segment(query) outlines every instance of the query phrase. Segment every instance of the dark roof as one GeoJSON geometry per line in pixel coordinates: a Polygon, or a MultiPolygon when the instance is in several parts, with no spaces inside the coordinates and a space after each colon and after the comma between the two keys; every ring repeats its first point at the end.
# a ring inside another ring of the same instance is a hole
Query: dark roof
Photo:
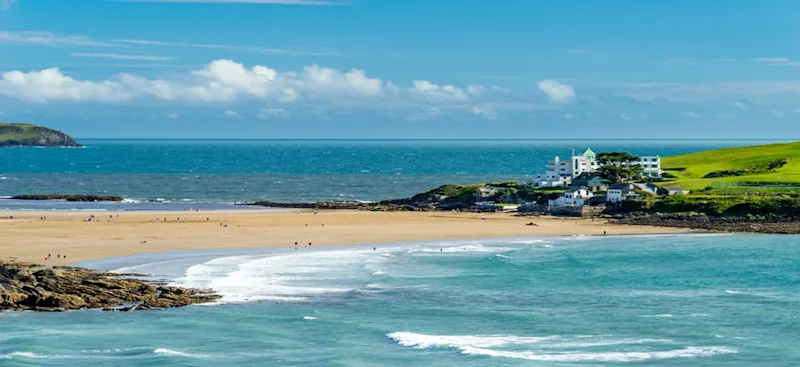
{"type": "Polygon", "coordinates": [[[669,191],[683,191],[683,189],[679,186],[663,186],[662,188],[669,191]]]}
{"type": "Polygon", "coordinates": [[[623,194],[633,191],[632,186],[631,184],[617,183],[619,184],[614,184],[609,186],[608,189],[611,190],[621,190],[623,194]]]}

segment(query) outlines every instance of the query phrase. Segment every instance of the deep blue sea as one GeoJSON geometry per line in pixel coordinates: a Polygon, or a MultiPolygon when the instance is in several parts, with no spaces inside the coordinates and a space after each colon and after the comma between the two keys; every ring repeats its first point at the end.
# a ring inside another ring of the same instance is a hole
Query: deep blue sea
{"type": "Polygon", "coordinates": [[[180,285],[214,288],[225,296],[219,304],[158,311],[124,313],[81,311],[54,314],[0,313],[0,366],[512,366],[796,366],[800,361],[800,251],[796,236],[758,235],[672,235],[660,236],[533,238],[384,245],[361,247],[250,252],[171,254],[95,262],[96,267],[151,273],[180,285]]]}
{"type": "MultiPolygon", "coordinates": [[[[544,170],[546,161],[557,155],[567,157],[574,149],[579,153],[590,147],[595,151],[626,151],[634,154],[666,156],[725,147],[764,144],[768,141],[689,140],[685,141],[629,140],[576,140],[436,141],[385,140],[381,141],[349,140],[87,140],[80,140],[87,147],[78,149],[26,148],[0,149],[0,196],[46,193],[73,193],[119,195],[132,200],[127,206],[105,204],[104,208],[129,209],[152,209],[152,206],[133,205],[138,201],[159,200],[167,203],[159,208],[206,205],[212,207],[219,204],[263,199],[277,201],[300,202],[323,200],[354,200],[369,201],[404,197],[448,183],[473,183],[500,180],[528,181],[544,170]]],[[[51,207],[66,208],[52,203],[14,203],[0,200],[0,208],[51,207]]]]}

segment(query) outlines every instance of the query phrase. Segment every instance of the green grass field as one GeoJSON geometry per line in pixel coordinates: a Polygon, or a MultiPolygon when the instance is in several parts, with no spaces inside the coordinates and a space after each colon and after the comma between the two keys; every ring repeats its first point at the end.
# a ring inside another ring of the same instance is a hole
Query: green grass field
{"type": "Polygon", "coordinates": [[[18,141],[26,139],[32,139],[38,137],[40,133],[35,130],[36,126],[29,124],[9,124],[0,122],[0,141],[13,140],[18,141]],[[17,131],[22,128],[21,132],[17,131]]]}
{"type": "Polygon", "coordinates": [[[701,152],[662,158],[662,168],[668,173],[675,176],[660,184],[662,186],[678,185],[688,190],[701,190],[709,186],[714,188],[735,191],[744,188],[754,189],[776,187],[784,187],[790,189],[800,189],[800,142],[723,149],[701,152]]]}

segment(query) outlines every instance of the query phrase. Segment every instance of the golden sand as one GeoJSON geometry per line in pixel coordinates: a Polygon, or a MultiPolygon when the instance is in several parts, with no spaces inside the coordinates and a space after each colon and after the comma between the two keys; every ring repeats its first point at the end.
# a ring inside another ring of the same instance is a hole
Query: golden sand
{"type": "Polygon", "coordinates": [[[375,244],[432,240],[491,238],[533,236],[601,235],[685,233],[685,229],[619,225],[600,220],[544,217],[534,218],[517,217],[507,213],[477,214],[473,213],[419,212],[321,211],[316,215],[311,211],[240,210],[235,211],[175,212],[0,212],[0,258],[60,264],[140,254],[180,251],[222,249],[243,249],[293,247],[296,241],[302,246],[312,242],[314,247],[336,245],[375,244]],[[89,222],[85,221],[92,213],[96,220],[89,222]],[[59,254],[68,256],[66,260],[57,258],[59,254]],[[525,225],[533,220],[537,226],[525,225]],[[53,254],[49,260],[45,261],[47,254],[53,254]]]}

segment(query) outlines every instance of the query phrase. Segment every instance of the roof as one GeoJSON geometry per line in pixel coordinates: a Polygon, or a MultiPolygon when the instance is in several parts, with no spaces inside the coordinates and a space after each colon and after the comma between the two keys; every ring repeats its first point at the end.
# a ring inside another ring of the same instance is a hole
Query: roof
{"type": "Polygon", "coordinates": [[[669,191],[683,191],[683,188],[679,186],[663,186],[662,189],[669,191]]]}
{"type": "Polygon", "coordinates": [[[587,150],[581,155],[584,156],[596,156],[596,154],[590,149],[592,148],[587,148],[587,150]]]}
{"type": "Polygon", "coordinates": [[[572,186],[574,187],[570,187],[566,192],[573,193],[571,192],[576,192],[580,190],[584,190],[589,191],[589,190],[587,187],[583,186],[572,186]]]}
{"type": "Polygon", "coordinates": [[[619,183],[618,184],[614,184],[609,186],[608,189],[611,190],[620,190],[624,193],[626,193],[632,191],[631,184],[619,183]]]}

